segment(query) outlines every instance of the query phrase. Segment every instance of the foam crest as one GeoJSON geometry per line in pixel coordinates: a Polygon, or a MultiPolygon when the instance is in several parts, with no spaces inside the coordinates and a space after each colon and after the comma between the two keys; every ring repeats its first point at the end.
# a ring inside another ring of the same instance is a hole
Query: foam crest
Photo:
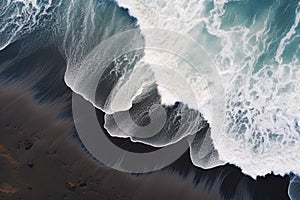
{"type": "Polygon", "coordinates": [[[60,1],[53,2],[52,0],[45,1],[31,0],[13,0],[15,1],[7,0],[3,0],[0,4],[0,14],[1,12],[0,19],[1,17],[0,26],[0,51],[6,47],[10,44],[37,29],[45,25],[44,23],[51,20],[53,16],[52,16],[54,8],[60,4],[60,1]]]}
{"type": "MultiPolygon", "coordinates": [[[[263,175],[272,172],[283,175],[292,171],[300,174],[300,159],[296,152],[300,150],[299,135],[299,119],[300,115],[299,98],[300,81],[299,76],[299,47],[297,43],[299,35],[299,1],[293,1],[289,3],[283,2],[268,2],[228,1],[218,0],[212,1],[178,1],[174,0],[158,1],[145,1],[134,0],[128,1],[118,0],[119,5],[129,9],[129,13],[137,18],[141,28],[148,27],[165,28],[189,35],[206,48],[207,52],[212,58],[219,71],[226,93],[226,119],[221,136],[212,135],[213,142],[220,155],[220,159],[240,166],[244,172],[255,178],[258,175],[263,175]]],[[[162,102],[172,103],[172,97],[161,90],[162,102]]],[[[190,73],[187,77],[194,74],[190,73]]]]}

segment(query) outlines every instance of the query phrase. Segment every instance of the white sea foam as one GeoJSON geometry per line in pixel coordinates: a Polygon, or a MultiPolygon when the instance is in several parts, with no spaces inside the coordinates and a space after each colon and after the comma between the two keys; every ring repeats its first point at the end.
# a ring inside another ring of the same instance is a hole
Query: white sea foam
{"type": "MultiPolygon", "coordinates": [[[[300,149],[300,130],[299,126],[300,110],[300,98],[299,91],[300,87],[299,46],[296,52],[291,52],[293,58],[287,62],[282,62],[283,52],[289,50],[287,45],[299,38],[299,22],[300,14],[299,9],[300,3],[295,8],[295,19],[293,25],[281,31],[286,31],[276,48],[275,54],[271,52],[278,36],[273,34],[282,30],[272,30],[272,24],[276,23],[275,18],[278,13],[273,11],[281,7],[275,3],[272,7],[268,7],[250,19],[237,7],[233,14],[233,21],[226,18],[229,11],[227,6],[231,1],[220,0],[208,1],[154,0],[150,1],[134,0],[117,0],[119,5],[129,9],[129,13],[138,19],[141,28],[150,27],[169,29],[192,37],[204,47],[212,58],[220,73],[226,93],[226,120],[224,126],[224,131],[219,134],[212,134],[212,138],[222,160],[236,165],[242,168],[243,172],[255,178],[258,175],[264,175],[272,171],[277,174],[284,174],[292,171],[300,175],[300,157],[297,153],[300,149]]],[[[159,90],[164,103],[173,103],[171,96],[163,90],[159,90]]],[[[153,55],[146,54],[145,57],[149,56],[153,61],[153,55]]],[[[193,162],[197,165],[197,160],[193,162]]]]}
{"type": "MultiPolygon", "coordinates": [[[[32,0],[4,0],[0,2],[0,50],[2,50],[10,44],[35,30],[44,25],[42,20],[50,20],[53,13],[50,12],[49,9],[54,7],[54,2],[51,0],[46,1],[32,0]]],[[[60,1],[57,1],[55,6],[58,6],[60,3],[60,1]]]]}

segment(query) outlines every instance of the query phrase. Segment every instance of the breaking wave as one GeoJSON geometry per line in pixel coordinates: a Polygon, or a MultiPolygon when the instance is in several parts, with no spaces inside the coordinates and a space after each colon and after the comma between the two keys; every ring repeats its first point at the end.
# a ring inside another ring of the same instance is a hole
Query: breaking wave
{"type": "MultiPolygon", "coordinates": [[[[219,153],[221,160],[234,164],[242,168],[243,172],[254,177],[272,172],[282,175],[291,171],[299,173],[300,160],[297,153],[300,147],[299,140],[299,125],[300,109],[299,105],[300,69],[299,35],[300,3],[296,1],[204,1],[200,3],[196,1],[148,1],[144,2],[136,0],[128,1],[119,0],[118,4],[129,9],[129,13],[137,18],[140,26],[145,27],[167,28],[190,36],[203,45],[218,69],[226,92],[226,111],[224,131],[216,135],[212,134],[213,143],[219,153]]],[[[169,96],[162,93],[162,99],[169,96]]]]}

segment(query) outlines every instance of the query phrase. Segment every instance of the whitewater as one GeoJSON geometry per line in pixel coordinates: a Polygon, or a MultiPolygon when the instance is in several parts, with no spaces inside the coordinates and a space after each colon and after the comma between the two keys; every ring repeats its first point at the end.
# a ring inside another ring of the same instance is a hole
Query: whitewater
{"type": "MultiPolygon", "coordinates": [[[[299,91],[300,87],[300,65],[299,36],[300,3],[296,1],[275,1],[271,2],[249,1],[187,1],[165,0],[150,1],[128,0],[118,0],[119,5],[128,9],[130,14],[137,18],[141,28],[150,27],[168,29],[190,36],[203,46],[213,60],[221,76],[223,86],[226,90],[225,123],[222,132],[212,134],[212,139],[222,161],[234,164],[240,167],[244,173],[254,177],[272,172],[283,175],[290,172],[300,174],[300,158],[298,153],[300,149],[299,127],[300,119],[299,91]]],[[[169,94],[160,91],[164,104],[172,103],[169,94]]]]}

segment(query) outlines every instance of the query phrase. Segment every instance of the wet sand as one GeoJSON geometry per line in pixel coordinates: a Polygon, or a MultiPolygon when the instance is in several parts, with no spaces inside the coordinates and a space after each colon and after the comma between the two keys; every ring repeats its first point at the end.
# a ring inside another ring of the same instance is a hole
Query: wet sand
{"type": "Polygon", "coordinates": [[[0,106],[1,110],[0,119],[0,161],[1,165],[0,176],[0,199],[99,199],[103,200],[108,199],[197,199],[221,199],[218,193],[219,185],[214,185],[213,189],[209,191],[205,191],[204,184],[200,184],[194,188],[192,180],[192,175],[190,178],[184,179],[179,176],[161,172],[153,173],[149,175],[139,177],[120,172],[107,168],[96,161],[88,154],[77,140],[71,135],[73,123],[65,119],[56,119],[59,114],[59,110],[49,105],[37,105],[29,92],[12,84],[11,86],[1,87],[0,92],[0,106]]]}

